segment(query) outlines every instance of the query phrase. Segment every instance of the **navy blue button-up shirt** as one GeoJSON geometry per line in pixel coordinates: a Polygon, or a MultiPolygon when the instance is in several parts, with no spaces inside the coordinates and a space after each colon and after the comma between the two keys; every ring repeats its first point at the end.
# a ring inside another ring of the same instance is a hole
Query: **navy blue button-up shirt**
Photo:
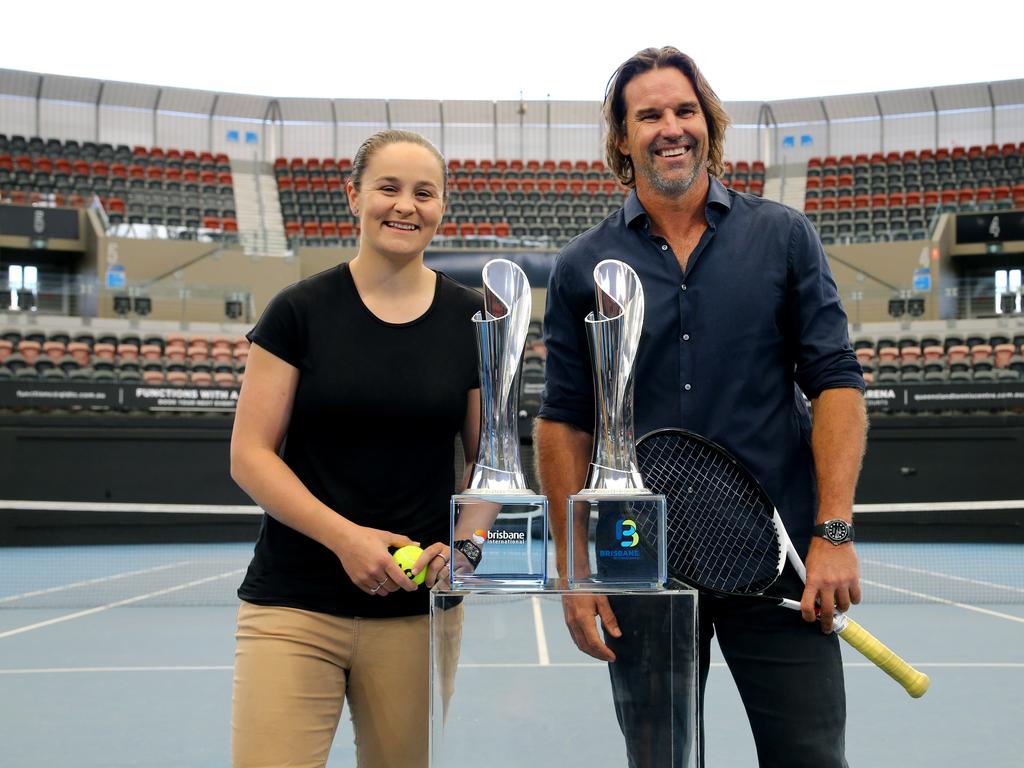
{"type": "Polygon", "coordinates": [[[681,427],[705,436],[729,449],[757,477],[778,508],[797,548],[805,549],[816,512],[816,491],[808,412],[799,389],[813,400],[825,389],[838,387],[865,388],[861,371],[848,340],[847,320],[820,241],[805,216],[779,203],[730,191],[712,176],[705,211],[708,226],[688,260],[684,274],[667,240],[650,234],[650,220],[634,190],[621,210],[568,244],[556,260],[549,282],[544,328],[547,355],[545,388],[539,416],[594,430],[593,381],[584,319],[595,307],[593,268],[603,259],[618,259],[630,265],[638,275],[645,293],[645,318],[635,369],[635,432],[638,437],[660,427],[681,427]]]}

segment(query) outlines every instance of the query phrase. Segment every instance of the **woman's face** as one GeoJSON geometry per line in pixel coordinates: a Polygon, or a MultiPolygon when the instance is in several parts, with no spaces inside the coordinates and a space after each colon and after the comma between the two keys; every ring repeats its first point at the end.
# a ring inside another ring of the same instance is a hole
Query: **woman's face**
{"type": "Polygon", "coordinates": [[[350,206],[361,222],[361,249],[368,248],[383,256],[410,257],[421,255],[439,228],[445,207],[443,171],[436,156],[428,149],[416,144],[402,142],[386,145],[374,153],[364,169],[360,190],[356,190],[351,181],[346,185],[350,206]]]}

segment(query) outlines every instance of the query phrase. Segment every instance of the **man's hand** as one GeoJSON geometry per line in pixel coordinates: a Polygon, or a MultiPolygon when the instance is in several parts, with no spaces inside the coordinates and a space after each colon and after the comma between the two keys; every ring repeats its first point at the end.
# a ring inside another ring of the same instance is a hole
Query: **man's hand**
{"type": "Polygon", "coordinates": [[[614,662],[616,658],[614,654],[603,641],[597,629],[595,616],[599,616],[605,631],[614,637],[621,637],[621,632],[606,596],[581,594],[564,596],[562,600],[565,622],[576,645],[583,652],[601,661],[614,662]]]}
{"type": "Polygon", "coordinates": [[[845,543],[837,546],[819,537],[813,537],[806,559],[807,579],[801,602],[801,614],[805,621],[811,622],[820,617],[822,631],[827,634],[833,631],[833,606],[844,613],[851,605],[860,603],[861,597],[858,560],[853,543],[845,543]]]}

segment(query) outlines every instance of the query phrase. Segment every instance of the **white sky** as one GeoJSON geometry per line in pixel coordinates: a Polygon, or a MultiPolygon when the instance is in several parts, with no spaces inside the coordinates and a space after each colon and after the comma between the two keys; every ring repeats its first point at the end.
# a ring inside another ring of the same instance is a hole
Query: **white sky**
{"type": "Polygon", "coordinates": [[[376,0],[321,2],[298,0],[278,3],[181,0],[174,2],[56,0],[44,3],[5,3],[0,68],[272,96],[505,100],[518,99],[601,100],[605,83],[618,64],[643,47],[671,44],[693,56],[720,97],[727,101],[760,101],[1024,78],[1021,37],[1024,32],[1024,1],[988,0],[977,5],[893,0],[726,1],[717,3],[527,0],[376,0]]]}

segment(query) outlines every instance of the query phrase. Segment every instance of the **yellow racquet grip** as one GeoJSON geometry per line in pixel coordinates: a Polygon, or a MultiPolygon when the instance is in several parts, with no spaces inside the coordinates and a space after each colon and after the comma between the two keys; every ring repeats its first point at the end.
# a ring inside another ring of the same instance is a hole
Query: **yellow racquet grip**
{"type": "Polygon", "coordinates": [[[928,689],[930,682],[927,675],[915,669],[855,621],[842,614],[837,614],[835,628],[839,636],[904,687],[910,696],[917,698],[923,696],[928,689]]]}

